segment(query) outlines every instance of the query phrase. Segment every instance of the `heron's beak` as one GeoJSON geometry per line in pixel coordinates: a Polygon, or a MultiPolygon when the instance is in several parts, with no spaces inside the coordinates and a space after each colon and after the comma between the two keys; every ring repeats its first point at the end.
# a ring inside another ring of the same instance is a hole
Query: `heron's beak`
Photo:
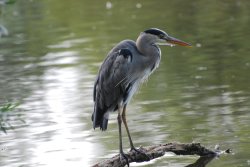
{"type": "Polygon", "coordinates": [[[192,45],[188,43],[175,38],[170,36],[167,36],[165,39],[167,43],[173,44],[176,45],[176,44],[182,46],[192,47],[192,45]]]}

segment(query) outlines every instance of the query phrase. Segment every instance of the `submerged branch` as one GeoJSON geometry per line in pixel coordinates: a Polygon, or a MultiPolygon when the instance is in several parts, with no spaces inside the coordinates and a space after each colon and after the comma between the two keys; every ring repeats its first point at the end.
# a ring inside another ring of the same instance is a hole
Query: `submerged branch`
{"type": "MultiPolygon", "coordinates": [[[[163,156],[166,152],[172,152],[176,154],[177,155],[198,155],[203,157],[205,156],[210,158],[206,159],[208,160],[205,164],[212,160],[215,157],[223,153],[226,153],[230,151],[229,149],[226,151],[218,151],[220,150],[213,151],[206,148],[200,145],[200,143],[188,143],[186,144],[182,143],[178,143],[174,142],[176,143],[171,143],[156,145],[144,147],[140,147],[139,149],[144,152],[148,157],[135,151],[129,151],[127,154],[129,163],[134,162],[144,162],[149,161],[148,158],[149,156],[150,160],[163,156]]],[[[121,161],[120,160],[119,154],[111,158],[103,161],[92,166],[95,167],[122,167],[126,165],[126,161],[125,160],[121,161]]],[[[201,163],[197,159],[196,163],[201,163]]]]}

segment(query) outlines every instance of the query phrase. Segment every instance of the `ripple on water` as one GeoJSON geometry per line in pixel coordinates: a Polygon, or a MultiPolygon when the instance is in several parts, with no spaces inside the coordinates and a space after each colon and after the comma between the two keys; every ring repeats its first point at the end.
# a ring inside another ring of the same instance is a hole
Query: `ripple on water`
{"type": "Polygon", "coordinates": [[[51,49],[67,48],[72,48],[73,46],[82,45],[82,44],[90,41],[92,39],[88,38],[80,38],[78,39],[69,39],[61,42],[57,44],[50,45],[46,46],[51,49]]]}

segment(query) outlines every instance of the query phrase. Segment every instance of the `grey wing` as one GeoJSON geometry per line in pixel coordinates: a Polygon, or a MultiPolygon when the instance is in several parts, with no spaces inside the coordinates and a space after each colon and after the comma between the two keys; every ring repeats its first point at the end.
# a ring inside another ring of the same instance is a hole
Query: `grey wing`
{"type": "Polygon", "coordinates": [[[128,80],[130,76],[130,70],[131,62],[133,58],[132,54],[130,50],[126,48],[123,48],[119,50],[114,50],[110,52],[108,56],[103,63],[99,71],[99,74],[96,80],[94,90],[94,97],[95,107],[93,115],[92,114],[93,127],[99,127],[99,125],[102,130],[106,130],[108,121],[108,111],[113,111],[117,109],[118,103],[122,102],[127,93],[126,92],[130,84],[128,80]]]}

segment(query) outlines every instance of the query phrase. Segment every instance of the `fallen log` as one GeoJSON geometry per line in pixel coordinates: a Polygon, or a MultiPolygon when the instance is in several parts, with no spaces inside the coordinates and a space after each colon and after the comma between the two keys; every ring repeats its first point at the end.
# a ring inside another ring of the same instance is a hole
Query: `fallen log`
{"type": "MultiPolygon", "coordinates": [[[[177,155],[198,155],[202,157],[209,157],[207,163],[213,159],[215,157],[221,154],[222,153],[229,153],[230,149],[223,151],[218,150],[218,149],[214,151],[211,150],[206,148],[199,143],[179,143],[176,142],[172,143],[162,144],[144,147],[140,147],[139,150],[143,151],[148,157],[135,151],[130,151],[127,153],[128,161],[129,163],[134,162],[145,162],[162,156],[167,152],[172,152],[176,154],[177,155]],[[149,156],[150,160],[148,158],[149,156]]],[[[119,154],[118,154],[113,157],[109,159],[103,161],[92,166],[93,167],[124,167],[126,164],[125,158],[123,161],[120,161],[120,157],[119,154]]],[[[200,163],[197,159],[196,163],[200,163]]]]}

